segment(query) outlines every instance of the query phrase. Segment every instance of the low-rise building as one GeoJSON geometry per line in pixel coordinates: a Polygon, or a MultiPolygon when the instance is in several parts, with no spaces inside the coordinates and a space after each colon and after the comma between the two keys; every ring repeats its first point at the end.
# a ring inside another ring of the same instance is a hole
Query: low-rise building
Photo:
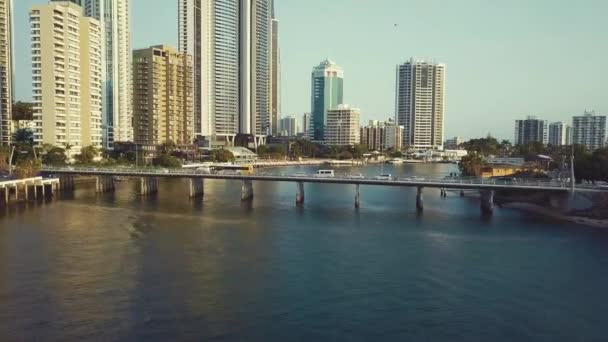
{"type": "Polygon", "coordinates": [[[463,138],[459,137],[454,137],[450,139],[447,139],[444,143],[444,149],[447,150],[458,150],[460,145],[466,141],[463,138]]]}

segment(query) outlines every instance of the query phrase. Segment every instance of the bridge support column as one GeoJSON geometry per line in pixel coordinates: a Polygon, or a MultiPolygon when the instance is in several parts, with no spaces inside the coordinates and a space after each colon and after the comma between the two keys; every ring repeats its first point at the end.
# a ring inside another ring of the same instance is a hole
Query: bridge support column
{"type": "Polygon", "coordinates": [[[111,192],[111,191],[115,190],[115,186],[113,177],[111,176],[97,176],[96,179],[96,192],[99,193],[111,192]]]}
{"type": "Polygon", "coordinates": [[[241,197],[242,201],[246,201],[252,199],[254,195],[252,181],[250,180],[243,180],[241,197]]]}
{"type": "Polygon", "coordinates": [[[190,198],[203,197],[204,195],[204,179],[200,178],[190,178],[189,180],[190,198]]]}
{"type": "Polygon", "coordinates": [[[355,195],[355,208],[359,209],[360,207],[360,198],[361,200],[360,191],[360,185],[358,184],[356,184],[355,195]]]}
{"type": "Polygon", "coordinates": [[[416,208],[418,212],[422,212],[424,209],[424,204],[423,187],[418,187],[417,189],[416,204],[416,208]]]}
{"type": "Polygon", "coordinates": [[[465,193],[464,190],[461,190],[460,193],[460,197],[465,197],[465,193]]]}
{"type": "Polygon", "coordinates": [[[296,197],[296,205],[300,206],[304,204],[305,198],[304,182],[297,182],[296,184],[297,188],[296,197]]]}
{"type": "Polygon", "coordinates": [[[4,186],[4,201],[7,206],[9,204],[10,194],[10,189],[7,185],[5,188],[4,186]]]}
{"type": "Polygon", "coordinates": [[[487,215],[492,215],[494,210],[494,191],[492,190],[482,190],[480,191],[481,199],[481,210],[482,214],[487,215]]]}
{"type": "Polygon", "coordinates": [[[61,175],[60,178],[60,186],[59,184],[60,189],[64,191],[69,190],[74,190],[74,176],[70,175],[61,175]]]}
{"type": "Polygon", "coordinates": [[[140,180],[140,195],[146,195],[153,194],[158,192],[157,181],[158,180],[154,177],[141,177],[140,180]]]}

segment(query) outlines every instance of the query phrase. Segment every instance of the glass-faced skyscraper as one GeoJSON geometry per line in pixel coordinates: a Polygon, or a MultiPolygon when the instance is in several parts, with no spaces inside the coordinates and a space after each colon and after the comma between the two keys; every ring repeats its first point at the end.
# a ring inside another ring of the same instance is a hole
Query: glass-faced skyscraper
{"type": "Polygon", "coordinates": [[[130,0],[80,0],[83,11],[86,16],[95,18],[101,22],[104,38],[103,50],[104,60],[103,70],[104,75],[103,94],[103,125],[104,129],[103,146],[112,149],[114,141],[119,142],[133,141],[132,110],[132,60],[130,22],[130,0]]]}
{"type": "Polygon", "coordinates": [[[327,59],[314,68],[312,72],[311,97],[311,106],[313,139],[320,141],[324,139],[325,129],[327,122],[327,111],[334,108],[343,103],[343,80],[344,74],[343,69],[331,60],[327,59]]]}
{"type": "Polygon", "coordinates": [[[422,149],[442,149],[444,139],[444,105],[445,83],[445,65],[429,61],[411,59],[407,62],[397,66],[396,99],[396,120],[398,124],[404,126],[404,146],[422,149]]]}
{"type": "Polygon", "coordinates": [[[212,136],[219,139],[232,141],[237,133],[261,135],[268,133],[270,123],[271,31],[271,0],[178,0],[179,51],[193,56],[194,66],[194,134],[200,136],[212,136]]]}

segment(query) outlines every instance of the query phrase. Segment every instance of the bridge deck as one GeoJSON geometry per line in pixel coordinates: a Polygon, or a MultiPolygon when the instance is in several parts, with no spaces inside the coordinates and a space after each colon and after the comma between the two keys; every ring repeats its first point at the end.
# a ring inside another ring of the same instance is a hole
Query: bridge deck
{"type": "MultiPolygon", "coordinates": [[[[194,170],[132,169],[73,168],[46,168],[41,171],[48,175],[114,176],[127,177],[151,177],[174,178],[192,178],[226,180],[275,181],[282,182],[362,185],[412,187],[422,187],[471,190],[529,190],[559,192],[566,192],[570,190],[569,183],[550,181],[521,181],[451,178],[429,178],[413,177],[395,178],[391,180],[382,180],[371,178],[352,178],[348,176],[339,176],[328,178],[309,176],[269,174],[255,174],[251,175],[235,174],[213,174],[201,173],[194,170]]],[[[608,189],[588,186],[577,186],[576,191],[591,192],[608,192],[608,189]]]]}

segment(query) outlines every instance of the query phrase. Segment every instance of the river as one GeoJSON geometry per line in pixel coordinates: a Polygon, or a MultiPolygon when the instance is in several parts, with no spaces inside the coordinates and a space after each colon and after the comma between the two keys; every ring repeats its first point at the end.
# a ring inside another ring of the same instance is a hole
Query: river
{"type": "MultiPolygon", "coordinates": [[[[606,341],[608,314],[608,231],[554,221],[516,210],[496,208],[493,218],[481,217],[478,199],[450,194],[443,199],[436,188],[425,191],[425,212],[416,214],[414,189],[361,186],[361,209],[354,209],[355,186],[307,184],[305,206],[295,207],[295,184],[255,182],[253,202],[240,203],[240,182],[206,181],[204,200],[189,200],[185,180],[159,181],[159,195],[142,197],[135,192],[135,182],[120,182],[115,193],[96,195],[91,187],[81,187],[72,195],[43,204],[13,206],[0,212],[0,341],[138,340],[269,341],[606,341]]],[[[428,164],[340,168],[336,171],[377,174],[442,176],[454,171],[453,165],[428,164]]],[[[315,167],[272,170],[281,173],[314,172],[315,167]]]]}

